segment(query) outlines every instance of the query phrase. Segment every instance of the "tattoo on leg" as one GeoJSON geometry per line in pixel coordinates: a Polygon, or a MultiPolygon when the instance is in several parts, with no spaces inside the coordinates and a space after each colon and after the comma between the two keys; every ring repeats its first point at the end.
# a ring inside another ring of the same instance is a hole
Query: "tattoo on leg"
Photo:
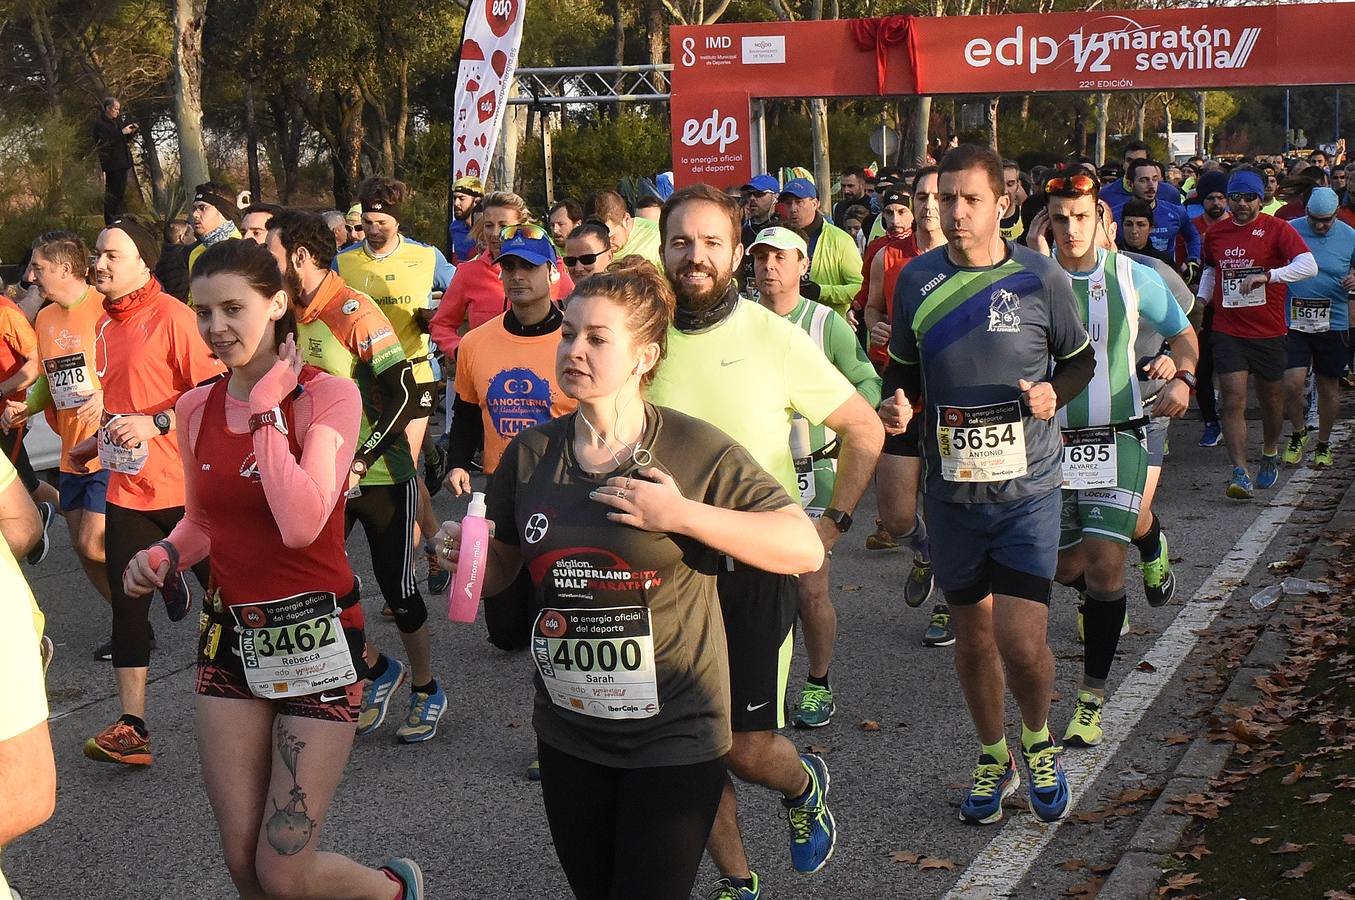
{"type": "Polygon", "coordinates": [[[299,785],[297,775],[299,757],[306,744],[286,729],[283,718],[276,719],[276,742],[278,754],[294,779],[289,801],[284,807],[278,807],[276,800],[273,801],[275,810],[268,820],[265,828],[268,842],[279,854],[289,856],[300,852],[308,843],[318,823],[310,817],[306,804],[306,795],[299,785]]]}

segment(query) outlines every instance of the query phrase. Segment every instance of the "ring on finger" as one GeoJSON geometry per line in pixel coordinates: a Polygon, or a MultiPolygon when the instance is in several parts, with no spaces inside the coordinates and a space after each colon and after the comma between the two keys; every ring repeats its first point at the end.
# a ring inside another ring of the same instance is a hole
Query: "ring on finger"
{"type": "Polygon", "coordinates": [[[618,489],[616,496],[620,499],[625,500],[627,497],[627,491],[623,489],[618,489]]]}

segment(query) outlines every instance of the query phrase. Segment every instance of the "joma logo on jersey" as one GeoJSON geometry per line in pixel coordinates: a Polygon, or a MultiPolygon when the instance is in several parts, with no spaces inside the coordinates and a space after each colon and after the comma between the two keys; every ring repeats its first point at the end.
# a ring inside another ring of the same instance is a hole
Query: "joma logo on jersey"
{"type": "Polygon", "coordinates": [[[1020,333],[1020,317],[1018,313],[1020,299],[1018,295],[1005,289],[998,289],[991,294],[988,326],[987,331],[991,333],[1020,333]]]}
{"type": "Polygon", "coordinates": [[[944,273],[939,273],[921,287],[920,294],[925,298],[928,293],[944,281],[946,277],[944,273]]]}

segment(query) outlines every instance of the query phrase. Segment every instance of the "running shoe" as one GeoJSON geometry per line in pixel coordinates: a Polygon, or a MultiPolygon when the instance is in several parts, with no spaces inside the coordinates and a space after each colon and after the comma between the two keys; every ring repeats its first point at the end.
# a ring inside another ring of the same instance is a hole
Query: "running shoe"
{"type": "Polygon", "coordinates": [[[1044,741],[1029,749],[1022,749],[1030,780],[1029,795],[1029,810],[1042,822],[1051,823],[1061,820],[1067,815],[1070,797],[1062,762],[1062,747],[1050,741],[1044,741]]]}
{"type": "Polygon", "coordinates": [[[801,762],[809,776],[810,784],[805,797],[798,801],[782,801],[786,808],[791,834],[791,854],[793,867],[800,873],[816,873],[831,859],[836,839],[836,826],[826,801],[830,786],[830,778],[827,766],[819,755],[806,753],[800,756],[801,762]]]}
{"type": "Polygon", "coordinates": [[[526,770],[526,776],[529,782],[541,782],[541,772],[539,759],[533,759],[526,770]]]}
{"type": "Polygon", "coordinates": [[[706,900],[760,900],[760,879],[756,872],[750,870],[750,885],[735,885],[728,875],[717,880],[707,895],[706,900]]]}
{"type": "Polygon", "coordinates": [[[1283,456],[1284,463],[1288,465],[1296,465],[1301,462],[1307,443],[1309,435],[1307,429],[1295,431],[1290,434],[1283,456]]]}
{"type": "Polygon", "coordinates": [[[91,760],[117,763],[133,766],[150,766],[153,760],[148,736],[143,736],[130,724],[120,719],[84,744],[84,755],[91,760]]]}
{"type": "Polygon", "coordinates": [[[165,604],[167,616],[171,622],[178,622],[185,618],[190,610],[192,598],[186,572],[169,575],[164,585],[159,589],[165,604]]]}
{"type": "Polygon", "coordinates": [[[371,733],[378,729],[384,721],[392,700],[398,687],[403,683],[406,676],[406,668],[404,664],[383,654],[388,663],[386,671],[378,678],[368,680],[364,686],[361,709],[358,720],[357,735],[363,736],[371,733]]]}
{"type": "Polygon", "coordinates": [[[947,604],[938,604],[934,608],[929,625],[922,638],[922,646],[927,647],[941,647],[953,645],[955,641],[955,636],[950,624],[950,613],[947,604]]]}
{"type": "Polygon", "coordinates": [[[868,535],[865,540],[865,547],[870,550],[888,550],[897,548],[898,544],[891,533],[885,528],[881,519],[876,518],[875,522],[877,529],[875,533],[868,535]]]}
{"type": "Polygon", "coordinates": [[[403,743],[416,743],[430,740],[435,736],[438,724],[447,706],[446,695],[440,684],[435,682],[436,689],[433,693],[413,692],[409,711],[405,720],[396,731],[397,740],[403,743]]]}
{"type": "Polygon", "coordinates": [[[1006,765],[1000,764],[989,754],[981,754],[973,774],[970,786],[960,808],[960,820],[966,824],[977,825],[994,824],[1003,818],[1002,802],[1020,787],[1020,779],[1014,757],[1009,753],[1006,765]]]}
{"type": "Polygon", "coordinates": [[[1103,703],[1102,699],[1087,691],[1079,691],[1072,717],[1065,732],[1064,743],[1072,746],[1090,747],[1098,745],[1102,741],[1103,733],[1100,723],[1103,703]]]}
{"type": "Polygon", "coordinates": [[[402,886],[402,892],[397,900],[424,900],[424,881],[421,869],[415,861],[405,858],[390,858],[380,866],[381,870],[388,873],[396,878],[402,886]]]}
{"type": "Polygon", "coordinates": [[[934,585],[934,575],[931,562],[923,559],[915,554],[913,561],[912,568],[905,584],[904,600],[910,608],[918,608],[931,596],[934,585]]]}
{"type": "Polygon", "coordinates": [[[1203,431],[1201,439],[1199,441],[1199,446],[1204,447],[1218,447],[1222,442],[1222,433],[1220,424],[1217,422],[1206,422],[1203,431]]]}
{"type": "MultiPolygon", "coordinates": [[[[1085,643],[1084,613],[1086,600],[1085,595],[1080,594],[1079,599],[1083,602],[1080,602],[1077,608],[1076,620],[1077,628],[1077,639],[1079,643],[1085,643]]],[[[1119,634],[1123,636],[1127,635],[1130,629],[1129,616],[1128,618],[1127,608],[1125,614],[1119,634]]]]}
{"type": "Polygon", "coordinates": [[[1331,448],[1329,443],[1317,442],[1313,462],[1314,468],[1325,468],[1333,465],[1333,457],[1331,448]]]}
{"type": "Polygon", "coordinates": [[[443,480],[447,473],[449,465],[449,435],[445,434],[436,441],[426,445],[424,453],[424,472],[425,484],[431,496],[436,496],[443,487],[443,480]]]}
{"type": "Polygon", "coordinates": [[[1175,584],[1174,575],[1169,556],[1167,537],[1165,532],[1160,532],[1157,556],[1153,560],[1141,561],[1138,565],[1142,573],[1145,595],[1150,607],[1159,608],[1170,602],[1174,596],[1175,584]]]}
{"type": "Polygon", "coordinates": [[[830,688],[806,682],[803,689],[800,704],[793,723],[796,728],[817,728],[828,725],[835,710],[835,706],[832,692],[830,688]]]}
{"type": "Polygon", "coordinates": [[[55,651],[55,645],[48,636],[44,634],[40,640],[40,656],[42,663],[44,676],[46,675],[55,651]]]}
{"type": "Polygon", "coordinates": [[[25,557],[25,562],[30,565],[37,565],[45,559],[50,549],[49,528],[57,510],[52,503],[45,501],[37,502],[37,507],[41,522],[41,532],[40,539],[25,557]]]}
{"type": "Polygon", "coordinates": [[[1255,484],[1258,489],[1267,489],[1273,487],[1278,479],[1279,473],[1279,454],[1263,454],[1255,484]]]}
{"type": "Polygon", "coordinates": [[[1252,499],[1254,495],[1253,485],[1244,468],[1240,467],[1234,467],[1231,479],[1226,489],[1226,496],[1235,499],[1252,499]]]}

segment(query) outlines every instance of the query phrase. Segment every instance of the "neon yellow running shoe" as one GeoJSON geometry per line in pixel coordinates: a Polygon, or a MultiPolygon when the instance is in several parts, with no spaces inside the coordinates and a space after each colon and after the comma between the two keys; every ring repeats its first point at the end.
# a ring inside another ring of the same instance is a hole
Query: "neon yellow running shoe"
{"type": "Polygon", "coordinates": [[[1103,700],[1086,691],[1079,691],[1074,710],[1063,739],[1065,744],[1074,746],[1089,747],[1098,745],[1103,740],[1103,731],[1100,724],[1103,700]]]}

